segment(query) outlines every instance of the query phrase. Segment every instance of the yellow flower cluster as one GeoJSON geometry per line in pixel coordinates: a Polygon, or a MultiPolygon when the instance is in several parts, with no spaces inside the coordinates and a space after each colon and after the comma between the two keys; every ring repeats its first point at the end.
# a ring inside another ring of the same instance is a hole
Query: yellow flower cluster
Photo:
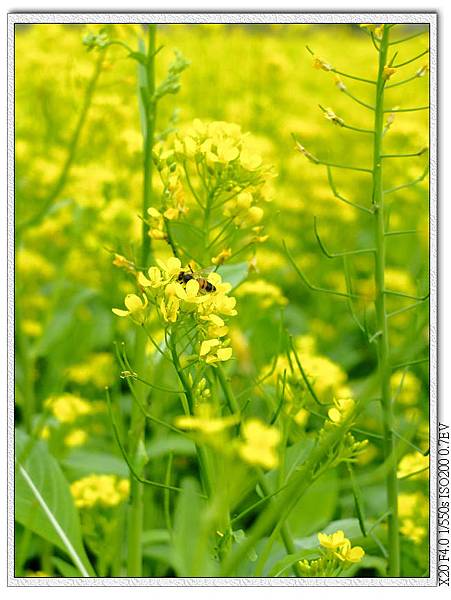
{"type": "Polygon", "coordinates": [[[92,413],[93,408],[88,401],[76,395],[69,393],[65,393],[60,395],[50,397],[45,401],[44,406],[49,409],[52,414],[59,422],[68,424],[73,422],[78,418],[83,417],[92,413]]]}
{"type": "Polygon", "coordinates": [[[399,371],[394,372],[390,379],[390,382],[392,397],[396,398],[396,402],[397,402],[403,405],[413,405],[418,404],[421,390],[421,382],[414,374],[409,371],[399,371]]]}
{"type": "Polygon", "coordinates": [[[362,547],[358,546],[352,547],[350,540],[345,537],[343,530],[339,530],[331,535],[320,533],[318,535],[318,539],[321,546],[331,553],[342,562],[357,563],[361,561],[365,553],[362,547]]]}
{"type": "Polygon", "coordinates": [[[329,409],[328,414],[330,421],[334,424],[339,425],[348,419],[353,415],[355,407],[355,401],[350,398],[344,398],[338,399],[334,398],[334,407],[329,409]]]}
{"type": "Polygon", "coordinates": [[[238,447],[239,454],[244,461],[252,465],[260,466],[268,469],[272,469],[278,466],[279,460],[276,449],[280,441],[281,436],[279,431],[276,427],[266,425],[258,419],[252,419],[243,423],[241,428],[244,441],[238,447]]]}
{"type": "Polygon", "coordinates": [[[363,548],[359,546],[352,547],[350,540],[346,538],[343,531],[340,530],[330,535],[323,533],[318,533],[318,539],[323,552],[320,558],[310,561],[305,559],[298,562],[298,565],[303,575],[310,577],[323,577],[338,576],[348,566],[361,562],[365,554],[363,548]]]}
{"type": "Polygon", "coordinates": [[[176,418],[175,423],[176,426],[182,429],[199,432],[208,436],[214,436],[237,423],[239,419],[239,416],[232,415],[225,417],[219,417],[215,416],[215,412],[212,406],[206,403],[202,403],[196,407],[196,414],[193,416],[180,416],[176,418]]]}
{"type": "Polygon", "coordinates": [[[114,364],[113,356],[109,353],[103,352],[98,353],[94,353],[88,356],[87,360],[67,368],[66,373],[69,380],[80,385],[84,385],[91,384],[98,388],[102,389],[106,386],[111,384],[113,376],[114,364]]]}
{"type": "Polygon", "coordinates": [[[101,475],[93,474],[76,481],[71,484],[70,489],[76,505],[79,508],[91,508],[95,506],[110,507],[116,506],[128,498],[130,487],[129,479],[121,479],[114,475],[101,475]]]}
{"type": "MultiPolygon", "coordinates": [[[[335,409],[332,416],[337,416],[335,410],[340,411],[340,405],[343,410],[346,403],[352,394],[351,390],[345,385],[347,375],[339,366],[327,357],[317,353],[315,340],[311,335],[301,336],[295,340],[296,351],[307,379],[314,389],[317,396],[324,402],[335,402],[335,409]],[[338,404],[345,401],[345,404],[338,404]]],[[[275,386],[280,378],[286,377],[285,394],[285,411],[293,416],[294,420],[303,427],[306,423],[307,417],[304,407],[299,403],[305,398],[306,386],[297,367],[295,355],[291,351],[289,360],[285,354],[278,356],[275,368],[267,382],[275,386]]],[[[271,371],[269,364],[262,372],[262,376],[271,371]]]]}
{"type": "Polygon", "coordinates": [[[401,523],[400,530],[403,535],[409,538],[415,543],[420,544],[427,537],[429,513],[428,499],[420,492],[414,493],[403,493],[398,496],[398,510],[401,523]]]}
{"type": "Polygon", "coordinates": [[[425,456],[417,452],[405,454],[399,463],[397,472],[398,478],[403,478],[408,477],[412,479],[428,479],[429,456],[425,456]]]}
{"type": "Polygon", "coordinates": [[[137,282],[144,291],[142,298],[134,294],[127,295],[125,299],[127,310],[112,308],[115,314],[122,317],[131,317],[137,324],[143,324],[148,316],[149,299],[156,308],[164,324],[172,324],[182,320],[188,315],[196,318],[200,340],[199,357],[208,364],[227,361],[232,357],[232,349],[227,338],[228,329],[223,318],[236,315],[236,298],[228,296],[232,286],[222,281],[221,276],[215,272],[208,273],[207,280],[212,289],[207,292],[194,275],[186,282],[178,279],[181,273],[191,274],[190,267],[182,267],[181,261],[175,257],[170,257],[166,262],[157,258],[158,267],[153,266],[148,269],[147,276],[141,272],[137,275],[137,282]]]}
{"type": "MultiPolygon", "coordinates": [[[[210,216],[210,227],[218,227],[217,236],[221,239],[218,211],[226,218],[226,228],[231,225],[252,234],[252,243],[266,242],[267,236],[262,235],[263,228],[260,224],[264,216],[264,210],[258,205],[261,200],[268,200],[264,186],[271,173],[263,164],[262,158],[247,134],[243,134],[239,125],[223,121],[205,122],[195,119],[191,126],[186,127],[176,137],[171,147],[165,148],[161,143],[156,145],[153,151],[153,158],[159,172],[163,188],[160,211],[154,207],[149,210],[149,235],[158,241],[167,239],[166,221],[179,220],[194,206],[207,211],[210,216]]],[[[213,264],[220,264],[232,255],[231,249],[225,248],[218,257],[213,257],[213,264]]]]}
{"type": "Polygon", "coordinates": [[[216,411],[212,406],[206,403],[201,403],[196,408],[194,416],[180,416],[175,419],[175,426],[202,434],[211,445],[218,446],[226,452],[236,452],[241,459],[248,464],[270,469],[277,467],[279,463],[279,458],[276,450],[281,437],[278,429],[272,426],[268,426],[258,419],[249,419],[241,424],[242,439],[236,439],[225,445],[224,438],[219,435],[225,433],[227,429],[239,423],[239,415],[231,415],[223,417],[216,416],[216,411]]]}
{"type": "Polygon", "coordinates": [[[288,302],[287,298],[286,298],[279,287],[262,279],[259,279],[251,281],[247,281],[241,284],[236,293],[237,297],[246,297],[253,296],[257,298],[260,306],[262,309],[266,309],[272,306],[285,306],[288,302]]]}

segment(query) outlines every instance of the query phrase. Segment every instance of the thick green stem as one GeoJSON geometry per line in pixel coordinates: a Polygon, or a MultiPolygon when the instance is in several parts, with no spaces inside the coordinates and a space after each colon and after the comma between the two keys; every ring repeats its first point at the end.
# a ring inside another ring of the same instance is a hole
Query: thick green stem
{"type": "MultiPolygon", "coordinates": [[[[148,234],[148,227],[145,221],[152,196],[152,153],[154,138],[156,109],[154,97],[155,85],[155,51],[156,25],[150,24],[148,28],[148,40],[146,74],[146,89],[143,98],[146,123],[144,144],[142,217],[143,221],[141,247],[141,264],[146,266],[151,252],[150,238],[148,234]]],[[[131,477],[131,496],[128,520],[128,545],[127,572],[128,576],[137,577],[142,576],[142,536],[144,513],[143,495],[144,491],[142,483],[131,477]]],[[[129,436],[129,452],[138,475],[142,475],[146,460],[144,450],[145,426],[146,422],[145,417],[138,406],[146,406],[146,387],[140,382],[136,382],[135,391],[138,401],[133,403],[129,436]]],[[[138,373],[145,373],[145,349],[147,338],[144,328],[137,329],[135,344],[135,359],[134,364],[138,373]]]]}
{"type": "Polygon", "coordinates": [[[376,293],[375,305],[376,309],[376,330],[381,333],[377,338],[378,371],[383,424],[383,436],[384,458],[389,466],[386,477],[387,498],[389,511],[388,526],[389,559],[388,574],[393,577],[400,576],[399,528],[398,517],[398,491],[397,472],[395,456],[395,442],[393,433],[393,412],[390,388],[390,359],[388,333],[388,322],[385,301],[385,222],[382,165],[382,155],[384,120],[384,91],[386,80],[384,76],[384,68],[387,63],[387,56],[389,41],[389,31],[385,27],[380,45],[378,74],[376,92],[373,159],[373,176],[372,199],[374,211],[375,243],[376,247],[374,276],[376,293]]]}

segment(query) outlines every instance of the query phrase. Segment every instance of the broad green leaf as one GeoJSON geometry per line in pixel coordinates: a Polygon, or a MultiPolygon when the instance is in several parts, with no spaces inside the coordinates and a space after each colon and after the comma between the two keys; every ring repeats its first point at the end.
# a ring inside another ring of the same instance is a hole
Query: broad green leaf
{"type": "Polygon", "coordinates": [[[318,531],[333,519],[338,500],[338,491],[339,487],[337,474],[334,469],[333,471],[328,471],[309,487],[307,491],[299,500],[290,514],[288,521],[290,530],[295,537],[305,536],[318,531]]]}
{"type": "Polygon", "coordinates": [[[195,479],[187,478],[182,483],[182,491],[179,495],[175,511],[172,544],[172,561],[178,577],[190,577],[201,576],[205,577],[214,576],[215,572],[215,565],[210,555],[208,526],[206,521],[208,514],[205,501],[200,496],[200,489],[195,479]]]}
{"type": "Polygon", "coordinates": [[[38,441],[29,448],[29,436],[17,429],[16,434],[16,466],[15,489],[15,520],[58,547],[68,555],[76,566],[80,574],[86,577],[95,576],[84,549],[82,539],[78,514],[75,507],[68,483],[61,470],[58,463],[50,454],[42,441],[38,441]],[[26,457],[24,451],[28,446],[26,457]]]}

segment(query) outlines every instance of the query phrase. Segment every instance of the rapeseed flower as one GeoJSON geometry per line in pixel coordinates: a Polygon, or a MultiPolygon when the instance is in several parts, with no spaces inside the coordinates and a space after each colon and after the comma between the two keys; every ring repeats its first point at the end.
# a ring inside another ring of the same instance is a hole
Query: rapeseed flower
{"type": "Polygon", "coordinates": [[[209,435],[217,434],[234,425],[239,421],[239,416],[233,415],[225,417],[220,417],[214,416],[214,410],[212,406],[208,404],[200,404],[196,409],[194,416],[180,416],[176,418],[175,425],[181,429],[197,431],[209,435]]]}
{"type": "Polygon", "coordinates": [[[108,508],[117,506],[128,498],[130,487],[130,483],[128,479],[121,479],[114,475],[101,475],[93,474],[76,481],[71,484],[70,489],[77,508],[92,508],[98,506],[108,508]]]}
{"type": "Polygon", "coordinates": [[[83,417],[92,413],[92,405],[86,400],[73,394],[65,393],[60,395],[50,397],[45,401],[44,406],[49,409],[55,418],[62,423],[72,423],[80,417],[83,417]]]}
{"type": "Polygon", "coordinates": [[[129,294],[125,297],[124,304],[128,310],[113,308],[112,312],[118,316],[123,317],[131,316],[132,320],[139,324],[143,324],[146,318],[146,310],[148,303],[147,297],[143,295],[144,303],[140,297],[135,294],[129,294]]]}
{"type": "Polygon", "coordinates": [[[267,469],[272,469],[278,466],[279,460],[276,449],[280,441],[281,436],[279,430],[274,427],[266,425],[258,419],[252,419],[243,423],[242,428],[242,433],[245,441],[241,443],[238,448],[239,455],[247,462],[252,465],[261,466],[267,469]]]}

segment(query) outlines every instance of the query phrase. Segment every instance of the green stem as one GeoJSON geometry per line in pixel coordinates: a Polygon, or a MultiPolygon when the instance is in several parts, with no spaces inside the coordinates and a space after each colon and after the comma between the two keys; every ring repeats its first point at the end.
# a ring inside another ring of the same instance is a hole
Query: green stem
{"type": "Polygon", "coordinates": [[[385,267],[386,263],[384,225],[385,221],[383,188],[382,183],[382,152],[384,121],[384,90],[385,86],[384,67],[386,65],[389,40],[389,31],[384,27],[379,53],[379,63],[376,93],[373,158],[373,169],[372,200],[374,208],[374,221],[376,249],[375,258],[375,271],[374,275],[376,292],[375,306],[376,310],[376,330],[382,332],[377,338],[378,371],[383,423],[383,438],[384,457],[390,466],[386,475],[386,483],[388,507],[390,514],[388,518],[388,533],[389,553],[388,576],[398,577],[400,573],[398,506],[398,487],[396,467],[396,461],[391,459],[395,454],[395,442],[393,434],[393,411],[390,388],[390,361],[388,331],[388,324],[385,301],[385,267]]]}
{"type": "MultiPolygon", "coordinates": [[[[148,28],[148,40],[146,74],[146,94],[143,94],[146,124],[144,146],[142,218],[141,265],[147,265],[151,251],[150,238],[148,234],[148,226],[145,221],[152,197],[152,150],[154,142],[156,107],[154,98],[155,84],[155,53],[156,25],[150,24],[148,28]]],[[[144,491],[143,483],[131,476],[131,496],[128,523],[128,542],[127,575],[133,577],[142,577],[142,536],[144,513],[143,495],[144,491]]],[[[136,382],[135,392],[139,401],[133,404],[129,434],[129,448],[131,459],[141,477],[146,460],[141,454],[144,443],[146,419],[138,405],[146,406],[146,387],[140,382],[136,382]]],[[[147,338],[146,333],[143,328],[139,328],[136,333],[135,346],[135,366],[138,373],[145,373],[145,349],[147,338]]]]}

